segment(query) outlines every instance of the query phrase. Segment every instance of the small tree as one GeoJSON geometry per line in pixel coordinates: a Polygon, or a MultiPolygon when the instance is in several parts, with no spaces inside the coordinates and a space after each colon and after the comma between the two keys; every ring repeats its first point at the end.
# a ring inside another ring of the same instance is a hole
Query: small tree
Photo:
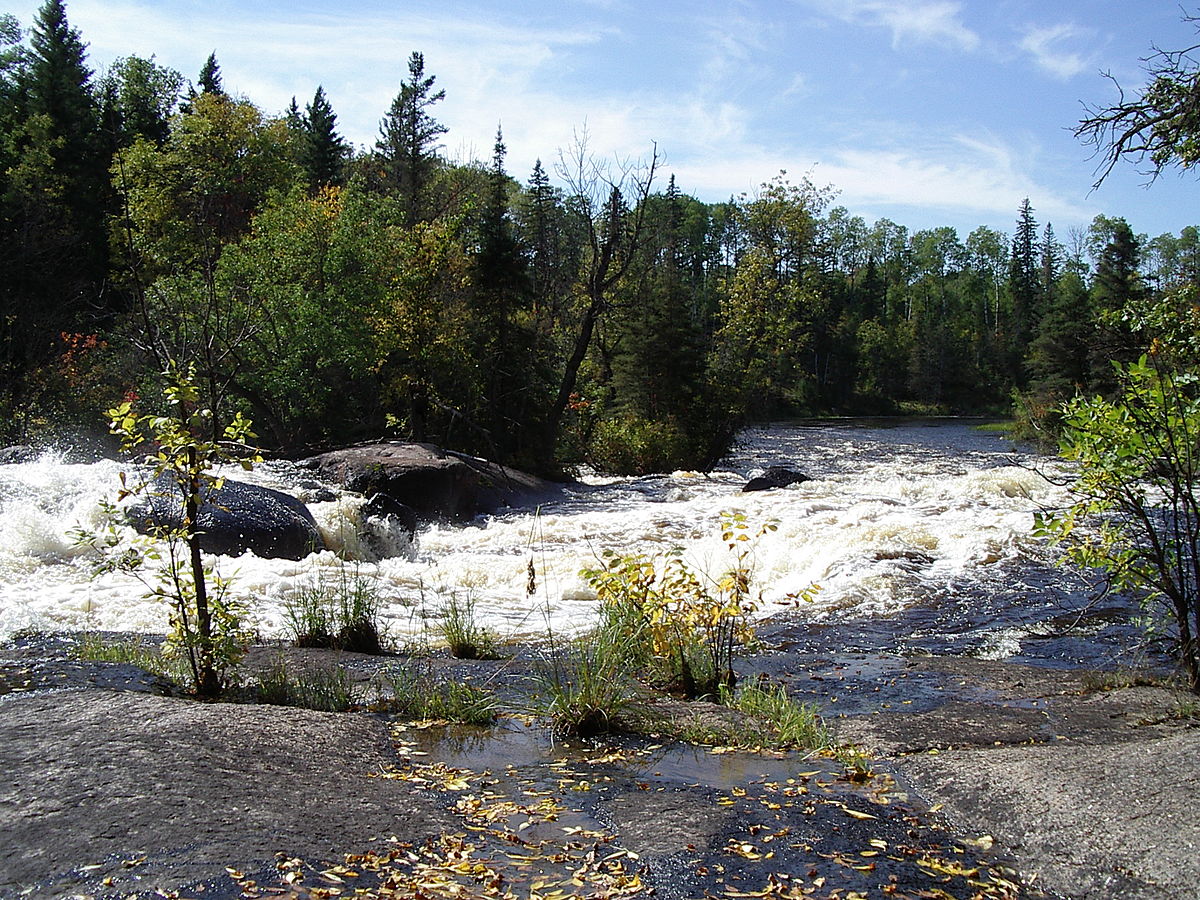
{"type": "MultiPolygon", "coordinates": [[[[246,453],[246,441],[254,438],[250,422],[238,413],[224,429],[222,443],[208,440],[212,410],[200,407],[193,366],[183,371],[173,364],[165,374],[165,395],[172,412],[165,416],[137,414],[130,399],[109,411],[112,432],[120,437],[125,451],[139,453],[149,445],[153,449],[144,457],[147,469],[141,479],[131,483],[122,472],[119,500],[161,492],[177,500],[182,514],[178,525],[160,524],[153,535],[166,544],[166,563],[150,587],[150,595],[170,601],[174,611],[169,644],[187,657],[197,695],[208,699],[218,696],[225,685],[226,671],[240,659],[245,642],[238,608],[226,598],[226,584],[205,567],[201,554],[199,516],[206,499],[223,484],[223,478],[213,473],[215,465],[233,460],[247,470],[262,458],[254,451],[246,453]]],[[[110,556],[106,567],[138,572],[147,559],[157,559],[161,554],[151,547],[110,556]]]]}
{"type": "Polygon", "coordinates": [[[1078,565],[1104,570],[1114,587],[1141,591],[1177,641],[1179,656],[1192,690],[1200,693],[1200,484],[1200,376],[1197,365],[1200,336],[1200,311],[1193,291],[1172,296],[1157,304],[1126,307],[1122,317],[1131,331],[1144,339],[1149,351],[1132,363],[1113,363],[1119,389],[1111,399],[1078,397],[1064,405],[1063,453],[1079,465],[1073,488],[1077,500],[1063,511],[1039,517],[1039,531],[1066,546],[1068,559],[1078,565]]]}

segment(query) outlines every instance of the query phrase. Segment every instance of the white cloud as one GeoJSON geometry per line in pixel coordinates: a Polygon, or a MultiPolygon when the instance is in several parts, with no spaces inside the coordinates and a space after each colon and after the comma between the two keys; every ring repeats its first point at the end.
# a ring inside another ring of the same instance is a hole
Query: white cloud
{"type": "Polygon", "coordinates": [[[822,0],[800,0],[827,14],[847,22],[860,22],[891,30],[894,48],[909,42],[949,46],[965,51],[975,50],[980,44],[980,36],[964,23],[961,14],[961,4],[946,0],[822,0]]]}
{"type": "Polygon", "coordinates": [[[958,135],[942,141],[915,140],[907,143],[844,146],[822,152],[808,148],[778,149],[741,145],[719,160],[696,158],[673,168],[683,185],[702,196],[713,200],[752,191],[778,171],[787,170],[794,181],[806,174],[818,186],[830,185],[838,191],[837,203],[865,216],[895,215],[899,209],[906,220],[911,218],[911,210],[920,210],[933,221],[1004,223],[1012,219],[1022,198],[1032,198],[1041,218],[1067,226],[1090,221],[1096,211],[1073,202],[1031,175],[1035,152],[1010,146],[986,134],[958,135]]]}
{"type": "Polygon", "coordinates": [[[1027,28],[1019,44],[1020,49],[1031,56],[1039,68],[1064,81],[1095,67],[1095,59],[1093,55],[1086,56],[1066,49],[1063,45],[1071,41],[1088,36],[1080,29],[1068,23],[1053,26],[1027,28]]]}

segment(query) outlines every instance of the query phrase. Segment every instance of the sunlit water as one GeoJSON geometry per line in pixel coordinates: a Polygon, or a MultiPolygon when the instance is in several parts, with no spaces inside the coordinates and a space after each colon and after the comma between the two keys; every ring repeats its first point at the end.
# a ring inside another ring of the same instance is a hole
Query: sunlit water
{"type": "MultiPolygon", "coordinates": [[[[478,619],[507,638],[574,633],[593,621],[597,603],[580,570],[597,564],[604,551],[656,553],[679,547],[693,566],[718,575],[731,560],[718,531],[722,511],[742,513],[753,527],[772,521],[779,527],[754,542],[752,559],[764,617],[786,609],[813,621],[850,616],[884,620],[912,607],[954,603],[959,596],[985,597],[1046,579],[1048,550],[1031,534],[1035,509],[1061,502],[1061,493],[1035,471],[1035,461],[998,436],[955,421],[855,422],[776,425],[744,431],[734,454],[712,475],[685,473],[635,479],[590,478],[543,508],[490,517],[464,527],[434,526],[423,529],[412,546],[377,522],[361,522],[361,499],[351,495],[309,504],[333,550],[297,562],[244,557],[211,559],[249,609],[250,624],[264,637],[285,635],[289,601],[312,586],[363,577],[377,588],[388,633],[395,640],[431,635],[437,615],[451,599],[473,603],[478,619]],[[783,490],[742,494],[747,477],[772,464],[789,464],[814,478],[783,490]],[[813,601],[797,606],[791,595],[819,585],[813,601]]],[[[49,456],[35,462],[0,466],[0,639],[25,628],[166,631],[169,610],[129,574],[94,575],[95,554],[76,543],[73,532],[101,525],[100,502],[114,494],[123,465],[109,460],[80,466],[49,456]]],[[[319,487],[285,464],[267,464],[248,478],[307,499],[320,495],[319,487]]],[[[996,632],[994,655],[1008,654],[1002,629],[996,632]]]]}

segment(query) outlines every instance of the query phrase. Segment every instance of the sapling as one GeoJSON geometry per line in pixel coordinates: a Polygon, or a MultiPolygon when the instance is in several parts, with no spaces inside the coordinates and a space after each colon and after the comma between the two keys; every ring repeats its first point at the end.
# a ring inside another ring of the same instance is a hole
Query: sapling
{"type": "Polygon", "coordinates": [[[254,438],[250,421],[239,413],[222,429],[222,441],[207,439],[212,430],[212,411],[200,404],[193,366],[185,370],[172,363],[164,374],[168,415],[143,415],[135,410],[136,399],[128,399],[109,411],[110,431],[121,439],[123,451],[142,458],[146,466],[135,480],[121,472],[118,502],[135,496],[164,495],[179,503],[180,524],[156,524],[150,532],[154,542],[142,542],[115,552],[121,541],[111,523],[106,538],[99,535],[81,535],[83,541],[105,552],[103,570],[122,570],[142,577],[146,561],[163,562],[154,576],[144,580],[151,596],[169,601],[173,609],[168,647],[186,656],[197,695],[206,699],[218,696],[225,685],[227,672],[240,660],[247,642],[242,625],[242,609],[230,598],[228,582],[206,568],[201,551],[199,515],[207,497],[220,488],[224,479],[213,471],[221,463],[235,462],[248,471],[262,457],[246,443],[254,438]]]}

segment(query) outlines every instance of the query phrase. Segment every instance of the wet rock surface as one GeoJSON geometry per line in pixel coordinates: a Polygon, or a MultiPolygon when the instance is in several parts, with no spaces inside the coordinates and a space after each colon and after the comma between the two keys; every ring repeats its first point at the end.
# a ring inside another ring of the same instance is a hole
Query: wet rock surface
{"type": "MultiPolygon", "coordinates": [[[[130,666],[69,660],[69,641],[41,640],[0,650],[0,897],[149,897],[157,890],[189,897],[308,896],[312,888],[366,889],[390,877],[399,897],[459,862],[482,866],[466,883],[487,897],[486,884],[590,894],[654,889],[656,897],[750,896],[989,897],[1194,898],[1200,872],[1195,811],[1200,803],[1200,729],[1181,715],[1180,696],[1159,686],[1088,692],[1080,672],[962,657],[835,656],[770,649],[744,663],[819,705],[841,740],[862,745],[874,759],[875,777],[856,784],[834,760],[716,750],[642,737],[566,744],[536,723],[508,716],[493,729],[413,728],[367,712],[340,714],[242,704],[208,704],[158,695],[168,686],[130,666]],[[337,875],[351,853],[356,876],[337,875]]],[[[442,677],[486,683],[515,705],[536,666],[537,652],[524,647],[515,660],[474,663],[441,658],[420,663],[442,677]]],[[[290,669],[343,664],[361,686],[399,659],[287,650],[290,669]]],[[[281,649],[262,646],[246,662],[249,669],[269,668],[281,649]]]]}
{"type": "Polygon", "coordinates": [[[299,462],[299,467],[314,470],[323,480],[366,495],[381,495],[409,508],[421,519],[468,521],[476,515],[510,507],[530,505],[558,495],[562,486],[486,460],[448,451],[427,443],[382,442],[334,450],[299,462]]]}

